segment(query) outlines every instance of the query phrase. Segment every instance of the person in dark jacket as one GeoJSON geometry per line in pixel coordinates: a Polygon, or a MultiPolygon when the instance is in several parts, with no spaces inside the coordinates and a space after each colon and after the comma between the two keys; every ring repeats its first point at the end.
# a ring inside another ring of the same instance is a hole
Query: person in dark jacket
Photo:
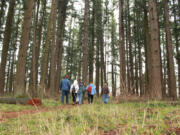
{"type": "Polygon", "coordinates": [[[67,74],[63,80],[62,80],[60,84],[59,89],[62,93],[61,96],[61,102],[64,103],[64,96],[66,96],[66,104],[68,104],[68,96],[70,92],[70,87],[71,85],[69,79],[68,81],[68,76],[67,74]]]}
{"type": "Polygon", "coordinates": [[[86,88],[83,82],[82,81],[79,85],[79,89],[77,93],[78,103],[81,104],[82,104],[83,96],[83,94],[86,90],[86,88]]]}
{"type": "Polygon", "coordinates": [[[109,84],[105,83],[103,89],[102,87],[103,95],[103,101],[106,105],[108,103],[109,95],[109,90],[108,85],[109,84]]]}

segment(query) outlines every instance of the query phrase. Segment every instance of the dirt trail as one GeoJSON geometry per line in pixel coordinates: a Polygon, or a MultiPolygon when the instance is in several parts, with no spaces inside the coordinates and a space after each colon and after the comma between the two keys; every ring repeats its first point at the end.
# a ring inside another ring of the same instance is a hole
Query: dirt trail
{"type": "Polygon", "coordinates": [[[76,106],[78,105],[74,105],[68,104],[70,105],[61,105],[54,108],[38,108],[31,110],[25,110],[17,112],[0,112],[0,121],[2,121],[9,118],[14,118],[18,117],[22,115],[34,114],[37,113],[46,112],[60,110],[58,109],[71,108],[76,106]]]}

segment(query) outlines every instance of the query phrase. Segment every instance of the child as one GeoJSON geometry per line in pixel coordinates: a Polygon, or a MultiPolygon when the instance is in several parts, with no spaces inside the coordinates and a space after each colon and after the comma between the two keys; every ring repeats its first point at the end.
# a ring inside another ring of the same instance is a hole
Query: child
{"type": "Polygon", "coordinates": [[[88,97],[88,103],[91,104],[93,103],[93,98],[96,93],[96,90],[94,85],[92,81],[87,87],[88,97]]]}
{"type": "Polygon", "coordinates": [[[103,89],[102,87],[103,95],[103,101],[106,105],[107,104],[109,97],[108,93],[109,95],[109,89],[107,83],[105,83],[103,89]]]}

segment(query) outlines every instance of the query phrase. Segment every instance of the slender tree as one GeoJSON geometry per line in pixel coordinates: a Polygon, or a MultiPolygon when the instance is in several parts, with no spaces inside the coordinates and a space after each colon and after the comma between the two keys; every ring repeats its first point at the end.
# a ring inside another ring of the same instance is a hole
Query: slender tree
{"type": "Polygon", "coordinates": [[[176,82],[174,68],[173,52],[172,42],[171,35],[169,20],[169,13],[168,0],[163,1],[165,2],[164,4],[165,8],[164,6],[165,12],[165,24],[166,36],[166,40],[167,46],[166,44],[167,52],[167,57],[168,73],[168,84],[170,97],[173,97],[171,98],[176,99],[177,95],[176,90],[176,82]]]}
{"type": "MultiPolygon", "coordinates": [[[[176,54],[176,58],[178,66],[178,77],[179,91],[179,97],[180,95],[180,52],[178,50],[180,49],[179,42],[179,38],[178,34],[179,34],[178,29],[178,25],[177,21],[178,23],[177,18],[177,11],[175,7],[175,0],[173,0],[174,10],[173,9],[174,15],[174,32],[175,42],[176,54]]],[[[180,7],[180,3],[178,0],[178,4],[180,7]]],[[[180,12],[178,15],[180,16],[180,12]]]]}
{"type": "Polygon", "coordinates": [[[3,11],[5,11],[4,8],[6,4],[6,0],[1,0],[0,13],[0,28],[1,28],[3,20],[4,19],[2,19],[5,12],[3,11]]]}
{"type": "Polygon", "coordinates": [[[42,62],[42,69],[41,73],[40,88],[40,96],[43,97],[43,94],[45,89],[46,79],[48,68],[48,58],[49,54],[50,40],[50,36],[52,28],[52,24],[54,12],[55,6],[56,5],[55,0],[52,0],[51,10],[49,18],[47,32],[45,46],[43,51],[42,62]]]}
{"type": "Polygon", "coordinates": [[[51,54],[50,65],[51,63],[50,74],[50,88],[49,88],[51,93],[54,94],[55,92],[55,82],[56,66],[56,52],[57,48],[56,39],[56,26],[57,22],[56,24],[57,10],[57,0],[55,0],[55,5],[53,17],[53,22],[52,37],[52,41],[51,54]]]}
{"type": "Polygon", "coordinates": [[[36,68],[37,67],[36,63],[37,65],[36,60],[37,59],[36,55],[37,57],[36,52],[37,47],[38,49],[37,42],[37,28],[39,13],[40,0],[38,0],[36,4],[35,2],[34,15],[34,19],[33,34],[33,41],[32,56],[32,63],[30,77],[30,83],[29,88],[31,96],[35,97],[36,95],[37,97],[37,73],[38,75],[36,68]]]}
{"type": "Polygon", "coordinates": [[[8,52],[9,46],[11,35],[11,33],[13,21],[14,14],[15,0],[11,0],[10,3],[9,7],[8,12],[6,23],[6,25],[4,33],[3,46],[1,59],[0,72],[0,93],[2,94],[4,92],[5,80],[5,74],[7,59],[8,52]]]}
{"type": "Polygon", "coordinates": [[[93,82],[93,78],[94,66],[94,52],[95,38],[95,32],[94,34],[95,30],[95,0],[92,1],[93,3],[92,2],[93,6],[92,11],[91,26],[91,42],[89,52],[90,52],[89,55],[89,84],[92,80],[93,82]]]}
{"type": "Polygon", "coordinates": [[[125,79],[126,81],[125,77],[126,79],[125,74],[125,52],[124,39],[123,34],[124,36],[123,31],[124,33],[123,26],[123,17],[122,19],[123,15],[123,1],[121,0],[119,0],[119,46],[120,62],[120,89],[122,93],[124,93],[126,88],[126,83],[125,79]]]}
{"type": "Polygon", "coordinates": [[[69,0],[61,0],[63,1],[59,1],[58,12],[58,23],[57,38],[58,36],[56,43],[57,45],[58,43],[58,48],[56,53],[57,53],[56,61],[57,61],[56,79],[57,81],[56,80],[56,85],[55,89],[58,90],[59,84],[61,77],[62,66],[62,62],[63,46],[63,42],[65,29],[65,25],[66,17],[67,7],[69,0]]]}
{"type": "Polygon", "coordinates": [[[82,73],[83,77],[83,81],[86,85],[87,84],[87,80],[88,68],[88,62],[87,64],[88,60],[88,49],[87,51],[88,47],[88,18],[89,0],[85,0],[85,5],[84,20],[84,24],[83,29],[84,27],[83,31],[84,29],[83,36],[83,51],[82,49],[83,53],[83,62],[82,60],[83,64],[83,71],[82,73]]]}

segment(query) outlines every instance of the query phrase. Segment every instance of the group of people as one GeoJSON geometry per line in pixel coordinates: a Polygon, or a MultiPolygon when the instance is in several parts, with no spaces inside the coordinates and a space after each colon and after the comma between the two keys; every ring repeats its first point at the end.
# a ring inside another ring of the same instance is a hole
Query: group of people
{"type": "MultiPolygon", "coordinates": [[[[88,103],[90,104],[94,103],[93,102],[94,95],[96,95],[96,90],[95,86],[92,81],[89,85],[85,86],[87,85],[83,82],[80,82],[79,85],[77,80],[74,80],[74,81],[72,85],[71,84],[68,78],[68,75],[65,75],[65,78],[62,80],[61,80],[60,84],[59,89],[61,93],[61,102],[64,103],[64,99],[66,96],[66,104],[70,103],[69,102],[69,94],[72,93],[72,96],[73,104],[82,104],[83,102],[84,97],[86,92],[87,92],[88,96],[88,103]]],[[[108,103],[109,95],[109,89],[107,83],[105,83],[103,89],[102,87],[103,97],[103,101],[105,104],[108,103]]]]}

